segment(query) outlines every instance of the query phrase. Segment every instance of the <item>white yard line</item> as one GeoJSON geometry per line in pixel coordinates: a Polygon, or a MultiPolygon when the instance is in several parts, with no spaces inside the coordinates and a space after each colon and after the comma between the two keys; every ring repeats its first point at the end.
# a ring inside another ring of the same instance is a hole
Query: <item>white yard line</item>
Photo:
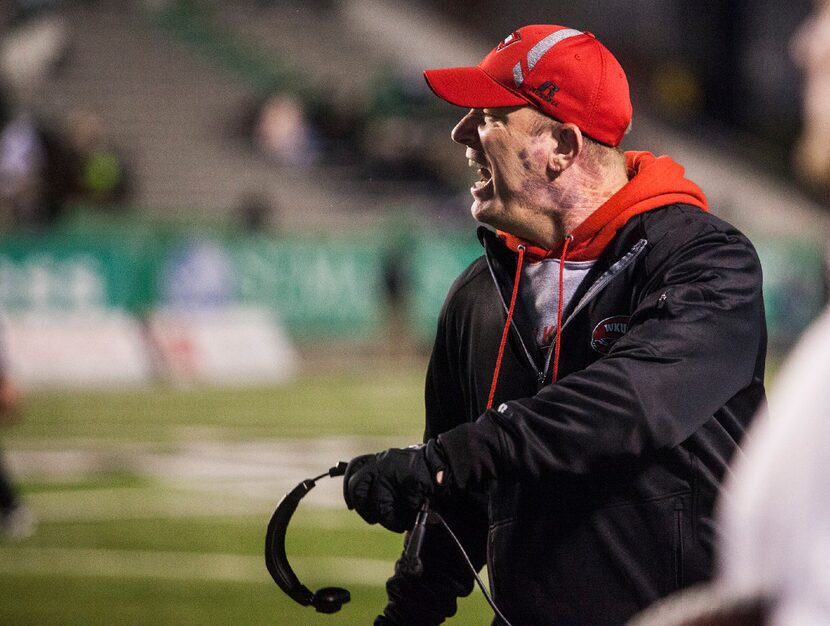
{"type": "MultiPolygon", "coordinates": [[[[56,575],[70,577],[90,577],[192,580],[274,584],[267,571],[262,557],[217,553],[166,552],[60,548],[43,548],[15,545],[0,548],[0,574],[56,575]]],[[[305,569],[317,572],[321,580],[335,580],[344,584],[383,585],[392,572],[393,564],[388,561],[354,558],[326,557],[294,557],[291,565],[300,570],[305,569]]]]}
{"type": "MultiPolygon", "coordinates": [[[[69,441],[65,447],[51,440],[41,448],[10,449],[6,451],[8,464],[19,479],[56,481],[78,479],[115,472],[124,472],[152,478],[172,493],[170,502],[143,507],[127,505],[123,514],[118,515],[118,508],[104,498],[120,492],[127,494],[129,489],[98,490],[96,496],[83,502],[73,502],[73,492],[67,492],[63,505],[52,507],[54,515],[62,519],[86,519],[96,511],[111,509],[105,515],[113,517],[147,516],[154,508],[165,516],[179,509],[181,515],[257,513],[274,507],[278,499],[303,479],[322,473],[337,462],[362,454],[410,442],[383,438],[340,437],[336,438],[276,440],[246,442],[186,441],[173,444],[112,444],[106,447],[85,448],[69,441]]],[[[308,499],[318,506],[343,507],[340,479],[319,481],[317,490],[308,499]]],[[[47,494],[31,494],[32,502],[58,500],[62,494],[54,492],[47,494]]]]}

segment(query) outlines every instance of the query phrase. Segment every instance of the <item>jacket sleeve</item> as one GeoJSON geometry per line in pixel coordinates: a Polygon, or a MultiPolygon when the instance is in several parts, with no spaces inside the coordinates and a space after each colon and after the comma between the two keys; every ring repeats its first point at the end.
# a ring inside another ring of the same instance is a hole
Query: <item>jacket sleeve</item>
{"type": "MultiPolygon", "coordinates": [[[[388,604],[384,611],[385,623],[416,626],[438,624],[455,614],[457,607],[457,598],[468,594],[472,591],[474,580],[457,547],[441,524],[430,522],[427,528],[421,554],[425,570],[420,578],[414,578],[396,573],[387,583],[388,604]]],[[[459,353],[451,347],[456,341],[448,332],[447,311],[449,299],[441,314],[438,331],[427,374],[425,398],[426,414],[425,441],[466,420],[457,361],[453,356],[459,353]]],[[[486,562],[487,513],[485,495],[471,491],[431,502],[431,508],[440,513],[461,542],[477,570],[486,562]]]]}
{"type": "Polygon", "coordinates": [[[456,486],[464,488],[507,471],[529,481],[554,473],[585,474],[683,443],[734,395],[754,381],[757,360],[763,357],[765,329],[759,260],[749,241],[736,231],[722,231],[708,225],[681,244],[664,243],[669,237],[655,243],[640,270],[647,273],[642,293],[631,295],[635,302],[628,332],[614,344],[610,354],[542,389],[535,396],[508,402],[481,415],[475,423],[461,425],[440,436],[456,486]]]}

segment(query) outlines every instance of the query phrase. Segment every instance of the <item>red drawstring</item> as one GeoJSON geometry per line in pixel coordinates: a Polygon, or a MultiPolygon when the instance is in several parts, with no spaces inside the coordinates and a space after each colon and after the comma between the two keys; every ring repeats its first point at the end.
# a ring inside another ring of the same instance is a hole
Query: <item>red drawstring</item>
{"type": "Polygon", "coordinates": [[[518,245],[518,258],[513,290],[507,314],[506,322],[503,330],[489,394],[487,405],[487,409],[492,408],[493,401],[496,389],[504,351],[513,315],[518,292],[525,250],[525,245],[518,245]]]}
{"type": "Polygon", "coordinates": [[[563,281],[565,264],[567,251],[569,244],[573,239],[572,235],[568,234],[564,240],[559,269],[558,304],[555,342],[552,383],[557,382],[561,337],[561,328],[563,307],[564,289],[563,281]]]}
{"type": "MultiPolygon", "coordinates": [[[[518,293],[526,247],[519,244],[517,248],[518,254],[517,266],[512,294],[502,335],[490,389],[486,409],[492,408],[494,398],[507,339],[511,325],[518,293]]],[[[570,234],[565,237],[560,258],[557,315],[552,382],[556,382],[558,375],[558,370],[561,340],[561,330],[564,293],[564,270],[568,247],[574,237],[570,234]]]]}

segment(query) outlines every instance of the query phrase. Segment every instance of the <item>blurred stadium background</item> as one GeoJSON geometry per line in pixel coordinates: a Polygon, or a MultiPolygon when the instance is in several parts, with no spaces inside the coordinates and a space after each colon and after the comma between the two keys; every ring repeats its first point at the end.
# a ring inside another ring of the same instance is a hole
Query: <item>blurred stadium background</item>
{"type": "MultiPolygon", "coordinates": [[[[468,202],[469,175],[462,150],[450,144],[449,131],[460,112],[430,96],[421,76],[422,68],[473,63],[518,25],[553,21],[592,31],[619,56],[632,81],[636,118],[623,147],[671,154],[706,191],[714,211],[750,233],[762,258],[771,342],[770,385],[776,364],[825,303],[826,191],[795,181],[791,153],[801,125],[800,80],[788,53],[789,38],[812,7],[809,0],[535,2],[331,0],[146,0],[110,1],[0,0],[0,299],[5,367],[26,391],[25,422],[1,433],[4,458],[40,524],[32,537],[0,543],[0,624],[176,623],[366,624],[383,604],[383,584],[400,549],[400,538],[363,524],[340,504],[338,480],[318,486],[295,517],[287,547],[298,574],[308,586],[345,585],[354,599],[336,616],[320,616],[285,599],[268,577],[261,557],[265,526],[278,499],[296,483],[356,454],[419,439],[422,414],[421,382],[438,308],[453,277],[478,253],[468,202]]],[[[453,624],[487,624],[490,614],[476,591],[453,624]]]]}

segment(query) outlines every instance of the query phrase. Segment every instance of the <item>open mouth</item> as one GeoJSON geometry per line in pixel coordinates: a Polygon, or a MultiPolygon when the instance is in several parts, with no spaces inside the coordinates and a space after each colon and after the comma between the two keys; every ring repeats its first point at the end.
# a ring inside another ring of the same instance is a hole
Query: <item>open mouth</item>
{"type": "Polygon", "coordinates": [[[490,171],[487,167],[476,161],[470,158],[469,163],[470,168],[477,168],[479,177],[479,181],[475,184],[478,186],[482,186],[488,183],[492,179],[492,175],[490,171]]]}
{"type": "Polygon", "coordinates": [[[468,163],[471,168],[476,168],[480,179],[474,183],[470,191],[474,197],[479,198],[488,195],[487,191],[490,187],[492,182],[492,172],[478,155],[472,155],[468,153],[468,163]]]}

